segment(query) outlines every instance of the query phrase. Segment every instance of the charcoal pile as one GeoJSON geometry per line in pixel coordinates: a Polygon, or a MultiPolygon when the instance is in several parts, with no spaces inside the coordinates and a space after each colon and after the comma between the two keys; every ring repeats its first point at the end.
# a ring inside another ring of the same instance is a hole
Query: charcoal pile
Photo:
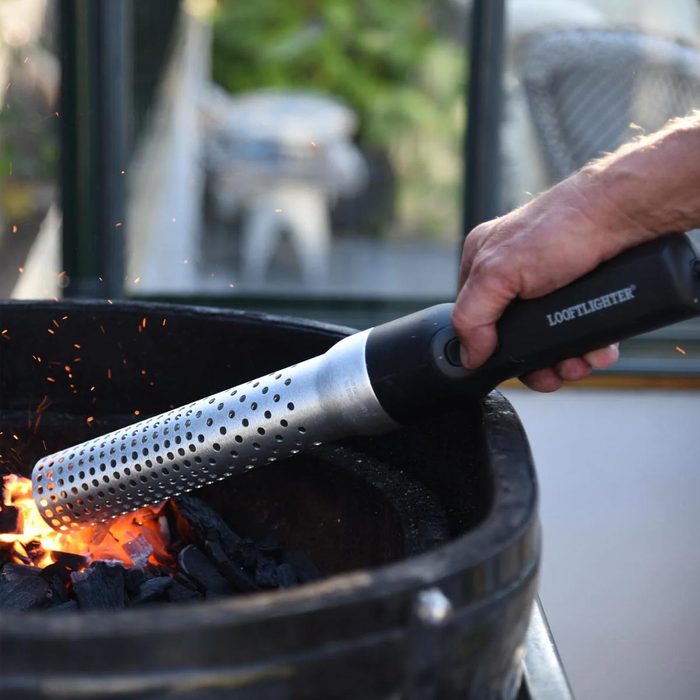
{"type": "MultiPolygon", "coordinates": [[[[21,551],[0,540],[0,610],[26,611],[40,609],[55,612],[70,610],[108,610],[155,603],[191,601],[294,586],[321,578],[322,574],[304,553],[286,550],[281,543],[271,538],[257,541],[237,535],[218,514],[201,499],[188,495],[170,500],[163,508],[159,520],[162,539],[166,542],[167,556],[156,556],[147,538],[140,536],[122,545],[133,565],[129,566],[115,559],[91,561],[80,555],[51,551],[52,563],[43,567],[38,563],[46,554],[37,541],[24,544],[21,551]]],[[[9,532],[17,525],[15,514],[5,506],[0,523],[0,533],[9,532]]]]}

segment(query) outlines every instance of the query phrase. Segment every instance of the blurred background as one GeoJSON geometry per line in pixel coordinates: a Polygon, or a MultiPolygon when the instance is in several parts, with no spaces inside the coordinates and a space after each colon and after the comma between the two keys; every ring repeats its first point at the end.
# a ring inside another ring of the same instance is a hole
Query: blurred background
{"type": "MultiPolygon", "coordinates": [[[[7,298],[127,298],[225,306],[304,316],[362,328],[454,296],[463,236],[477,223],[519,205],[601,153],[700,107],[700,2],[696,0],[328,0],[238,2],[230,0],[0,0],[0,296],[7,298]]],[[[692,440],[700,393],[700,324],[690,322],[628,342],[618,367],[552,396],[536,396],[511,384],[505,387],[528,431],[540,476],[545,549],[541,594],[566,669],[578,698],[697,698],[700,692],[695,640],[700,630],[698,528],[700,477],[692,440]]]]}

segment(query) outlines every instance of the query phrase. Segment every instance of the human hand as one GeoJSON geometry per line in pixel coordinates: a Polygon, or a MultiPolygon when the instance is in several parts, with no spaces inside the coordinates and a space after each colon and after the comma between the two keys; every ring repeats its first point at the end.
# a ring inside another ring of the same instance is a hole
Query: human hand
{"type": "MultiPolygon", "coordinates": [[[[520,208],[502,217],[479,225],[466,237],[460,271],[460,288],[453,314],[453,323],[462,343],[462,362],[469,368],[479,367],[497,347],[496,322],[513,298],[529,299],[539,297],[566,285],[627,248],[653,236],[651,232],[642,229],[611,202],[604,193],[591,187],[580,178],[572,177],[520,208]]],[[[565,359],[554,367],[538,370],[521,379],[532,389],[545,392],[557,390],[563,382],[583,379],[594,368],[607,368],[619,358],[618,346],[613,345],[586,354],[582,357],[565,359]]]]}

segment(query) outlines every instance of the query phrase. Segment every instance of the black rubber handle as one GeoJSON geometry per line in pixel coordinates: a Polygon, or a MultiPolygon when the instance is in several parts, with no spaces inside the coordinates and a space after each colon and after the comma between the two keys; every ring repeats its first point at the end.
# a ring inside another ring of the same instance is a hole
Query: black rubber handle
{"type": "Polygon", "coordinates": [[[426,416],[426,412],[452,408],[465,398],[478,398],[507,378],[521,376],[533,370],[554,365],[560,361],[700,314],[700,262],[685,234],[671,234],[627,251],[567,286],[537,299],[512,301],[497,325],[499,348],[484,365],[475,371],[466,371],[459,362],[459,342],[450,321],[453,304],[441,304],[373,328],[367,340],[366,359],[369,376],[378,399],[386,411],[398,422],[406,424],[426,416]]]}

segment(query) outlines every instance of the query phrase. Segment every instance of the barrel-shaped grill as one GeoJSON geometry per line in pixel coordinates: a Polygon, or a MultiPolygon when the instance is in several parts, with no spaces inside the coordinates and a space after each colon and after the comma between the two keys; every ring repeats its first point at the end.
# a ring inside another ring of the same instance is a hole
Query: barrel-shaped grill
{"type": "MultiPolygon", "coordinates": [[[[494,393],[482,402],[471,402],[450,413],[383,436],[359,437],[247,471],[197,492],[242,535],[259,538],[269,531],[308,553],[327,578],[294,589],[177,605],[160,604],[116,612],[0,613],[0,644],[3,650],[0,690],[24,697],[164,697],[176,691],[182,698],[478,697],[515,698],[523,641],[534,594],[540,547],[533,468],[525,436],[511,407],[494,393]],[[426,530],[419,513],[438,510],[444,527],[426,530]],[[365,459],[372,469],[353,469],[365,459]],[[411,489],[389,487],[410,482],[411,489]]],[[[339,327],[245,313],[144,304],[4,302],[1,307],[6,339],[0,345],[0,411],[14,436],[0,435],[3,470],[29,474],[36,458],[133,422],[190,402],[325,352],[348,331],[339,327]],[[40,422],[31,412],[43,405],[40,422]]]]}

